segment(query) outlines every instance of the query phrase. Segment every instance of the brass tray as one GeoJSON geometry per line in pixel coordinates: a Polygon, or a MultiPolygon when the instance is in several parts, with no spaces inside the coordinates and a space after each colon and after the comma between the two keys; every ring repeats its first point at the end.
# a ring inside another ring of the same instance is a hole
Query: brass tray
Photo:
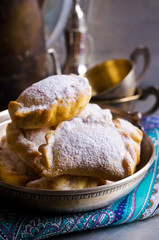
{"type": "MultiPolygon", "coordinates": [[[[39,210],[53,212],[78,212],[91,210],[103,207],[119,199],[132,191],[141,181],[144,177],[154,160],[154,152],[155,152],[153,144],[149,137],[144,133],[141,148],[141,159],[140,163],[137,168],[136,172],[131,176],[119,181],[106,185],[100,186],[93,188],[84,189],[80,190],[66,190],[62,191],[44,190],[31,189],[8,184],[0,180],[0,195],[10,200],[12,200],[19,205],[30,207],[35,210],[39,210]]],[[[6,110],[0,113],[0,138],[4,136],[7,123],[10,121],[8,111],[6,110]]],[[[121,110],[112,109],[112,112],[118,113],[121,110]]],[[[133,116],[125,112],[127,119],[130,115],[133,120],[133,116]]],[[[122,115],[124,119],[124,111],[121,111],[121,115],[122,115]]]]}

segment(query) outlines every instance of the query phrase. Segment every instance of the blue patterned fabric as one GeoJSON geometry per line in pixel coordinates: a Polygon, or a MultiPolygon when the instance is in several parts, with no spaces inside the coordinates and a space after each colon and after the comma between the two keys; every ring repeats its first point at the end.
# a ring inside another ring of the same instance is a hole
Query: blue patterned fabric
{"type": "Polygon", "coordinates": [[[142,124],[145,128],[145,130],[152,140],[155,146],[156,152],[155,161],[140,184],[129,194],[121,199],[106,207],[92,211],[83,213],[58,215],[52,214],[50,215],[42,213],[37,215],[36,213],[30,213],[12,208],[8,209],[7,204],[1,200],[0,211],[0,239],[5,240],[29,240],[29,239],[33,240],[44,239],[48,237],[71,232],[97,228],[116,225],[131,222],[136,220],[140,220],[159,214],[159,175],[158,171],[159,161],[159,117],[150,117],[148,118],[143,118],[142,124]]]}

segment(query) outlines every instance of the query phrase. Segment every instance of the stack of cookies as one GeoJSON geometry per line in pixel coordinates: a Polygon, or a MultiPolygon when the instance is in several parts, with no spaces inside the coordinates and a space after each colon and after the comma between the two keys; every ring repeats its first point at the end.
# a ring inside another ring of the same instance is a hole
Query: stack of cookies
{"type": "Polygon", "coordinates": [[[86,78],[74,75],[55,75],[47,78],[34,84],[22,92],[16,101],[11,101],[8,106],[11,120],[7,127],[6,134],[6,139],[2,140],[0,151],[0,176],[3,181],[13,184],[33,188],[57,190],[76,189],[80,189],[94,187],[105,184],[107,180],[116,181],[131,175],[135,172],[136,167],[140,160],[140,145],[142,138],[142,131],[124,119],[113,119],[111,112],[107,109],[101,109],[98,105],[89,103],[91,96],[91,88],[86,78]]]}

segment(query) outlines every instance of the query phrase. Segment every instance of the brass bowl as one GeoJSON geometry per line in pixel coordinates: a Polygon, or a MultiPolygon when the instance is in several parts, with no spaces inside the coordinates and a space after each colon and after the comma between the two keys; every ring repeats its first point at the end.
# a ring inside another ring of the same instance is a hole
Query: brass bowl
{"type": "MultiPolygon", "coordinates": [[[[99,186],[97,187],[79,190],[67,190],[61,191],[45,190],[31,189],[23,187],[13,185],[0,181],[0,190],[1,196],[14,202],[15,206],[23,206],[24,208],[28,207],[38,211],[61,212],[76,212],[87,211],[103,207],[119,199],[129,193],[141,182],[154,160],[154,146],[152,142],[148,136],[144,132],[144,134],[141,146],[141,159],[140,163],[137,167],[136,171],[133,175],[119,181],[106,185],[99,186]]],[[[10,120],[7,109],[6,111],[0,113],[0,138],[5,134],[5,130],[7,125],[10,120]]],[[[135,117],[118,109],[111,110],[113,114],[128,118],[130,117],[130,120],[138,121],[138,118],[135,117]]]]}

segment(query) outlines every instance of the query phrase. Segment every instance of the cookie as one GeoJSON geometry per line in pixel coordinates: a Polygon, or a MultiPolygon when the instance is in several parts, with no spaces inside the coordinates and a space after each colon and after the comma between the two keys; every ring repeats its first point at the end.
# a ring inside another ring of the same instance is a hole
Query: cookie
{"type": "Polygon", "coordinates": [[[91,97],[91,88],[87,79],[87,78],[82,77],[74,75],[55,75],[49,77],[34,84],[22,92],[16,101],[11,101],[8,106],[8,109],[12,120],[19,128],[26,129],[35,129],[53,126],[61,122],[71,118],[75,116],[81,112],[85,108],[89,101],[91,97]]]}

